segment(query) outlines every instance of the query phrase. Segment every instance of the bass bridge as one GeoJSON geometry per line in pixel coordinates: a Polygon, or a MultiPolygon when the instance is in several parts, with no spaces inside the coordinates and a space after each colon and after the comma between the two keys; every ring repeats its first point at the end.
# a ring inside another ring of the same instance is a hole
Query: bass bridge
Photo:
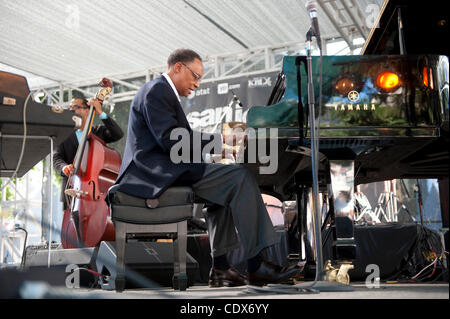
{"type": "Polygon", "coordinates": [[[79,190],[75,189],[67,189],[63,192],[68,196],[72,197],[81,198],[83,196],[87,196],[89,193],[86,191],[79,190]]]}

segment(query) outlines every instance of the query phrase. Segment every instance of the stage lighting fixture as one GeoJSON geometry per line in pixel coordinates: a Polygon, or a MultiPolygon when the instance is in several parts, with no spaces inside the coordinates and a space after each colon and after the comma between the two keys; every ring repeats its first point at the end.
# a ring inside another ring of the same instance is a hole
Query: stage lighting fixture
{"type": "Polygon", "coordinates": [[[429,84],[428,71],[427,67],[423,67],[422,72],[422,76],[423,84],[427,87],[429,87],[429,84]]]}
{"type": "Polygon", "coordinates": [[[341,94],[346,95],[355,88],[355,84],[349,77],[345,76],[346,77],[341,77],[336,83],[335,89],[341,94]]]}
{"type": "Polygon", "coordinates": [[[400,84],[400,80],[399,76],[395,73],[390,71],[383,71],[378,75],[377,79],[377,83],[378,87],[388,92],[394,91],[400,84]]]}

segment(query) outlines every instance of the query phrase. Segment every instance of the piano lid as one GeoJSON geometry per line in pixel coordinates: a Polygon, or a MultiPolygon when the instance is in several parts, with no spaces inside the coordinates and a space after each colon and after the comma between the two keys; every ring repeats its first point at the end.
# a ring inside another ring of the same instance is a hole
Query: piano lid
{"type": "Polygon", "coordinates": [[[449,27],[448,11],[445,6],[446,2],[437,0],[418,1],[404,0],[386,0],[383,5],[376,21],[361,52],[361,55],[376,54],[400,54],[397,8],[401,8],[401,13],[403,24],[403,29],[406,54],[430,54],[449,55],[447,41],[449,37],[448,27],[449,27]]]}
{"type": "Polygon", "coordinates": [[[26,99],[30,92],[27,80],[23,76],[7,72],[0,71],[0,92],[7,92],[12,95],[26,99]]]}

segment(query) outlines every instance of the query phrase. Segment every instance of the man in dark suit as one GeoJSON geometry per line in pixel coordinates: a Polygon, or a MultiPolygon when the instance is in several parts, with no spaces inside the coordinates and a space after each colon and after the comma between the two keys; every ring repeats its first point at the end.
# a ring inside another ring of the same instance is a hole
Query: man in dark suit
{"type": "Polygon", "coordinates": [[[67,209],[67,204],[65,200],[64,191],[68,178],[73,171],[73,162],[76,154],[83,130],[86,124],[90,106],[93,105],[95,111],[99,116],[103,123],[103,125],[97,125],[92,128],[92,133],[99,137],[106,143],[114,142],[120,140],[123,136],[123,132],[117,123],[104,112],[103,112],[101,103],[96,99],[92,99],[88,102],[85,98],[74,98],[71,102],[70,111],[78,115],[81,119],[81,127],[75,131],[62,143],[58,147],[54,155],[54,160],[53,165],[56,171],[63,176],[61,194],[61,201],[63,201],[64,209],[67,209]]]}
{"type": "Polygon", "coordinates": [[[209,155],[201,152],[208,145],[214,144],[214,153],[222,154],[231,146],[222,145],[222,137],[218,134],[206,134],[192,131],[180,103],[180,96],[186,97],[199,87],[204,70],[201,58],[196,52],[186,49],[180,49],[173,52],[168,59],[168,70],[157,78],[145,84],[137,93],[130,107],[127,137],[124,155],[117,182],[119,191],[138,197],[150,199],[158,198],[170,185],[190,185],[196,196],[213,205],[207,211],[206,218],[213,260],[213,267],[210,272],[209,285],[214,287],[225,285],[237,286],[246,284],[246,277],[229,265],[226,256],[228,252],[240,246],[240,240],[248,258],[248,279],[251,284],[258,285],[281,282],[297,273],[297,269],[276,267],[262,260],[260,250],[276,243],[276,235],[264,204],[256,180],[250,171],[242,166],[204,163],[209,155]],[[179,153],[173,150],[180,144],[180,136],[187,137],[191,152],[186,160],[179,162],[173,157],[179,153]],[[176,131],[186,133],[178,135],[170,135],[176,131]],[[201,159],[193,163],[192,158],[201,159]]]}

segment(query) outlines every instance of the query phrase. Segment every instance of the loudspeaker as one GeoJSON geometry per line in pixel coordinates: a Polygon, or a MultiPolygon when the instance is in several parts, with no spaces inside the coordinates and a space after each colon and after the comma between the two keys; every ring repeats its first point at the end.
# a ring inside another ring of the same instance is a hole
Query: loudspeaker
{"type": "MultiPolygon", "coordinates": [[[[23,268],[22,273],[29,272],[33,273],[33,274],[48,270],[52,271],[56,274],[65,274],[66,277],[73,273],[77,268],[78,270],[80,287],[93,288],[97,283],[97,277],[89,270],[95,270],[95,257],[97,249],[93,247],[70,249],[63,249],[60,243],[52,243],[50,254],[50,268],[48,268],[48,244],[34,245],[29,246],[26,248],[23,260],[23,268]]],[[[65,287],[66,283],[65,280],[61,280],[58,285],[65,287]]]]}
{"type": "MultiPolygon", "coordinates": [[[[90,265],[95,254],[95,248],[91,247],[86,248],[66,249],[62,248],[61,244],[52,244],[50,252],[50,266],[66,266],[70,264],[85,265],[90,265]]],[[[49,255],[48,245],[33,245],[26,248],[25,254],[23,262],[25,267],[40,267],[38,266],[47,267],[48,265],[48,253],[49,255]]]]}
{"type": "MultiPolygon", "coordinates": [[[[152,242],[140,241],[138,242],[127,242],[125,251],[126,283],[125,289],[136,288],[152,288],[160,286],[168,287],[172,287],[173,267],[173,247],[172,243],[164,242],[152,242]]],[[[115,290],[116,266],[116,259],[115,242],[106,242],[102,241],[100,245],[96,260],[97,271],[102,275],[99,280],[100,287],[105,290],[115,290]]],[[[192,286],[195,282],[195,278],[199,267],[197,261],[187,253],[186,271],[188,278],[188,286],[192,286]]]]}

